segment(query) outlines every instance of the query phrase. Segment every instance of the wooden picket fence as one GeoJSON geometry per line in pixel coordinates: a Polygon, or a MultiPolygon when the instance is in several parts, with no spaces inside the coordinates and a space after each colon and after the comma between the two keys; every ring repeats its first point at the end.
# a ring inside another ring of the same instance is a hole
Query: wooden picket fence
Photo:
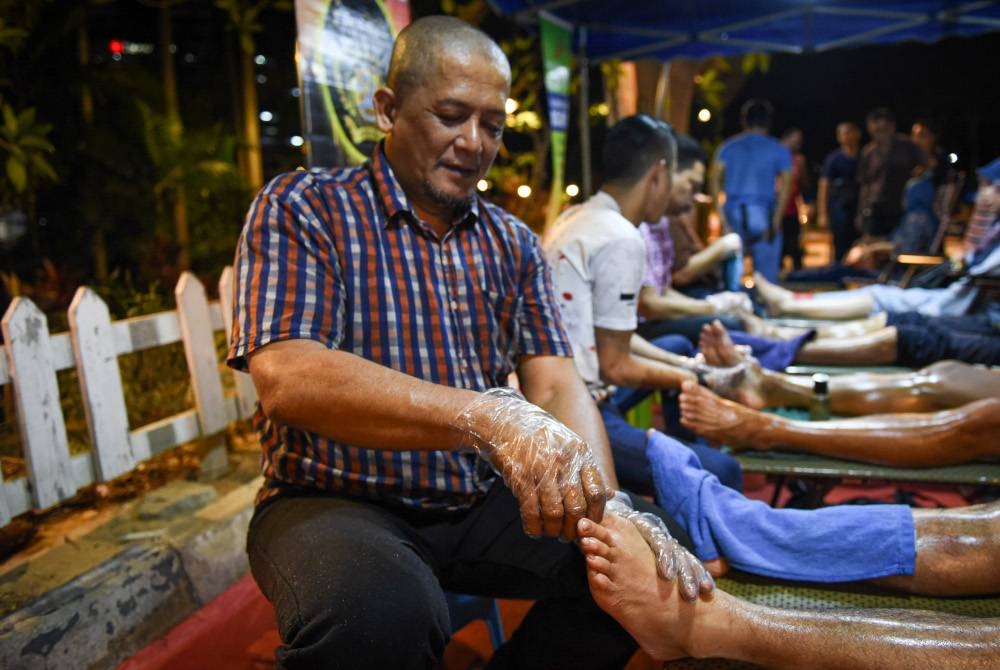
{"type": "Polygon", "coordinates": [[[235,395],[225,396],[213,333],[220,330],[231,332],[233,268],[227,266],[218,283],[220,301],[208,301],[204,287],[193,274],[184,273],[174,289],[177,309],[113,322],[106,304],[90,287],[78,288],[68,312],[70,332],[50,335],[45,315],[27,298],[15,298],[2,319],[4,357],[0,355],[0,385],[13,385],[27,477],[4,481],[0,473],[0,526],[6,525],[12,517],[32,509],[46,509],[73,496],[82,487],[127,473],[145,460],[172,447],[223,431],[231,420],[250,417],[257,398],[249,375],[233,371],[235,395]],[[182,341],[196,407],[143,426],[129,427],[118,356],[182,341]],[[92,451],[70,456],[56,373],[75,367],[78,374],[92,451]]]}

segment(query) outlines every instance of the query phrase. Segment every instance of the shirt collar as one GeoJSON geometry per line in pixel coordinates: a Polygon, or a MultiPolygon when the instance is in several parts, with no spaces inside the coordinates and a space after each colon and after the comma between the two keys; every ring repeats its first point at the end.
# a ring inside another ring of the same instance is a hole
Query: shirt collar
{"type": "Polygon", "coordinates": [[[619,205],[615,198],[603,190],[600,190],[591,197],[590,202],[597,206],[607,209],[609,209],[621,215],[621,210],[619,205]]]}
{"type": "MultiPolygon", "coordinates": [[[[385,226],[403,219],[426,226],[413,209],[405,192],[395,175],[384,152],[384,140],[378,142],[368,163],[368,167],[373,177],[376,187],[376,191],[381,202],[386,215],[385,226]]],[[[468,212],[461,220],[453,224],[453,228],[474,225],[480,218],[480,200],[478,196],[474,196],[472,203],[468,212]]]]}

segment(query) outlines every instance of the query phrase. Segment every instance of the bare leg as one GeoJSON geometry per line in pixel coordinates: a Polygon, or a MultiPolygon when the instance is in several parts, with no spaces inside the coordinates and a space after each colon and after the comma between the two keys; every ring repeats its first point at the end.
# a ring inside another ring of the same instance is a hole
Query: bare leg
{"type": "MultiPolygon", "coordinates": [[[[978,367],[955,361],[942,361],[917,371],[893,374],[860,373],[833,376],[830,381],[831,402],[833,413],[848,416],[878,413],[923,412],[957,407],[983,398],[1000,397],[1000,372],[978,367]]],[[[735,361],[741,361],[736,367],[741,373],[724,377],[725,383],[715,384],[712,379],[706,379],[710,387],[720,395],[755,408],[766,407],[808,407],[812,394],[811,380],[804,376],[793,376],[761,369],[735,347],[721,323],[714,322],[703,328],[700,343],[708,345],[701,352],[709,365],[730,365],[735,361]]],[[[873,345],[875,349],[886,344],[873,345]]]]}
{"type": "MultiPolygon", "coordinates": [[[[850,337],[856,337],[879,330],[885,327],[887,322],[887,314],[883,311],[869,317],[840,323],[820,326],[816,328],[816,340],[835,339],[850,337]]],[[[740,314],[746,332],[752,335],[777,339],[790,339],[804,333],[806,328],[780,326],[752,314],[740,314]]]]}
{"type": "Polygon", "coordinates": [[[633,526],[609,514],[600,525],[583,519],[579,525],[580,547],[587,556],[588,578],[595,601],[632,635],[647,654],[662,661],[684,656],[729,658],[775,668],[814,668],[821,670],[940,668],[993,668],[1000,651],[1000,620],[959,617],[931,612],[903,610],[837,610],[815,611],[784,610],[754,605],[718,590],[711,601],[684,602],[678,595],[675,584],[658,579],[650,550],[633,526]]]}
{"type": "Polygon", "coordinates": [[[935,595],[952,595],[987,594],[1000,592],[1000,501],[963,508],[945,509],[913,509],[917,541],[917,557],[915,573],[911,576],[888,577],[872,581],[882,585],[915,593],[935,595]]]}
{"type": "Polygon", "coordinates": [[[897,331],[893,326],[859,336],[820,340],[805,343],[798,352],[795,359],[799,363],[827,365],[874,365],[895,363],[897,359],[897,331]]]}
{"type": "Polygon", "coordinates": [[[1000,432],[1000,399],[988,398],[954,409],[932,413],[876,415],[854,419],[817,422],[796,421],[765,414],[719,397],[706,388],[687,381],[679,400],[683,425],[712,441],[740,449],[745,448],[763,450],[781,446],[802,452],[901,467],[935,467],[1000,457],[1000,445],[992,438],[1000,432]]]}
{"type": "Polygon", "coordinates": [[[771,316],[791,316],[808,318],[840,320],[847,319],[860,319],[870,315],[875,306],[871,297],[864,293],[858,293],[843,297],[817,300],[810,297],[800,298],[790,291],[771,283],[759,273],[754,273],[755,285],[771,316]]]}

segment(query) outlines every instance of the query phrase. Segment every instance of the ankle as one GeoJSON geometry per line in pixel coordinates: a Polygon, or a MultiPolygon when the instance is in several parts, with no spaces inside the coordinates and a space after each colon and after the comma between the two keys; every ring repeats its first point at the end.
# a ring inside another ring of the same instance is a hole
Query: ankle
{"type": "Polygon", "coordinates": [[[700,601],[696,604],[694,619],[690,628],[691,632],[684,650],[690,657],[698,659],[730,657],[730,651],[734,646],[734,639],[739,618],[733,610],[734,599],[724,592],[717,589],[713,595],[713,600],[708,602],[700,601]]]}

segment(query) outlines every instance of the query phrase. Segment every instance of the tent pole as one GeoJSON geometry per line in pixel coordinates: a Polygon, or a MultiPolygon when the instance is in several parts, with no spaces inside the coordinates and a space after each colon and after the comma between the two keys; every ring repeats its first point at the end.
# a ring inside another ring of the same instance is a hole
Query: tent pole
{"type": "Polygon", "coordinates": [[[590,198],[592,186],[591,167],[591,155],[589,121],[589,62],[586,54],[587,34],[587,28],[580,26],[579,31],[578,52],[579,72],[579,124],[581,159],[581,190],[584,199],[590,198]]]}

